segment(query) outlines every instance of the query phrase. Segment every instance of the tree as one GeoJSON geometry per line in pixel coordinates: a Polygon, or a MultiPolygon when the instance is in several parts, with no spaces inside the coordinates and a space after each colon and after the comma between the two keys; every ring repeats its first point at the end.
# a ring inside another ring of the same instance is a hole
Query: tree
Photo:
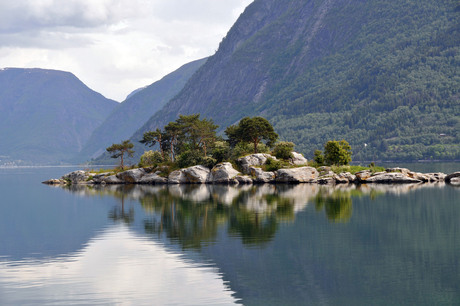
{"type": "Polygon", "coordinates": [[[280,159],[284,159],[286,160],[292,158],[293,156],[292,152],[293,152],[295,145],[293,142],[289,142],[283,141],[282,142],[278,142],[275,146],[272,153],[276,157],[280,159]]]}
{"type": "Polygon", "coordinates": [[[111,156],[112,158],[116,158],[121,157],[121,159],[120,166],[123,171],[124,167],[124,156],[125,152],[129,157],[132,157],[135,151],[131,149],[135,146],[129,141],[131,140],[126,140],[119,144],[112,144],[110,147],[106,148],[107,152],[111,153],[112,155],[111,156]]]}
{"type": "Polygon", "coordinates": [[[352,153],[351,148],[348,142],[344,140],[338,141],[329,141],[325,144],[324,149],[324,159],[327,164],[332,165],[346,165],[351,161],[351,157],[352,153]]]}
{"type": "Polygon", "coordinates": [[[152,147],[156,144],[160,145],[159,146],[161,155],[163,159],[165,158],[164,149],[165,145],[165,141],[164,143],[165,138],[166,138],[164,134],[161,130],[157,128],[155,131],[149,131],[143,134],[143,139],[139,142],[151,147],[152,147]]]}
{"type": "Polygon", "coordinates": [[[236,127],[232,126],[228,127],[225,132],[228,137],[230,143],[247,142],[252,143],[254,147],[254,153],[258,153],[257,147],[260,142],[265,141],[268,147],[272,147],[278,138],[278,134],[274,132],[273,127],[268,120],[262,117],[246,117],[241,119],[239,123],[236,127]]]}

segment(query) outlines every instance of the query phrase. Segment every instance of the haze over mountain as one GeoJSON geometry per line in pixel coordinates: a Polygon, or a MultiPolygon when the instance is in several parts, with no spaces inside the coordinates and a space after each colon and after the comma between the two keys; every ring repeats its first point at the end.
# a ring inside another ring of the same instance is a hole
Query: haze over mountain
{"type": "Polygon", "coordinates": [[[100,94],[90,89],[71,73],[53,70],[7,68],[0,70],[0,165],[13,162],[20,165],[41,164],[58,164],[66,161],[72,156],[81,150],[95,128],[100,125],[112,110],[119,104],[115,101],[107,99],[100,94]]]}
{"type": "Polygon", "coordinates": [[[107,147],[114,143],[118,143],[129,138],[138,129],[157,111],[162,107],[180,91],[191,76],[206,62],[207,58],[203,58],[184,65],[175,71],[167,75],[160,80],[144,88],[136,90],[128,96],[126,100],[119,105],[92,134],[88,141],[79,155],[78,160],[83,161],[96,157],[103,153],[107,147]]]}
{"type": "Polygon", "coordinates": [[[244,116],[262,115],[272,122],[282,139],[296,142],[298,150],[310,157],[315,149],[321,149],[326,140],[345,139],[351,143],[356,159],[460,159],[460,75],[457,70],[460,65],[460,4],[453,0],[391,0],[255,0],[240,17],[220,45],[219,49],[187,83],[182,91],[151,118],[132,138],[137,142],[145,131],[152,130],[176,119],[179,114],[200,113],[202,117],[213,118],[222,128],[235,123],[244,116]]]}

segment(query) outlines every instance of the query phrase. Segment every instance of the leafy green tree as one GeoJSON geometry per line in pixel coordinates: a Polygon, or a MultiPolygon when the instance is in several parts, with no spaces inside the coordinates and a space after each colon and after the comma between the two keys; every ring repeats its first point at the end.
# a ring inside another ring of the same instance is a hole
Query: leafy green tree
{"type": "Polygon", "coordinates": [[[165,160],[164,159],[160,152],[156,151],[149,150],[149,151],[144,152],[140,159],[140,166],[143,167],[156,165],[163,162],[165,160]]]}
{"type": "Polygon", "coordinates": [[[161,130],[157,128],[155,131],[149,131],[143,134],[143,139],[139,142],[151,147],[152,147],[156,144],[158,144],[160,149],[161,156],[162,156],[164,160],[165,156],[165,140],[166,138],[164,134],[161,130]]]}
{"type": "Polygon", "coordinates": [[[124,140],[121,144],[112,144],[110,147],[106,148],[107,152],[112,153],[111,157],[113,158],[117,158],[121,157],[121,160],[120,165],[121,169],[124,169],[124,154],[126,154],[130,157],[132,157],[135,151],[131,149],[135,146],[128,140],[124,140]]]}
{"type": "Polygon", "coordinates": [[[324,156],[321,150],[315,150],[314,153],[314,161],[320,166],[324,165],[324,156]]]}
{"type": "Polygon", "coordinates": [[[324,151],[324,156],[325,162],[329,165],[347,165],[351,161],[351,157],[352,153],[351,148],[348,142],[344,140],[338,141],[329,141],[325,144],[324,151]]]}
{"type": "Polygon", "coordinates": [[[278,138],[278,134],[275,132],[273,127],[268,120],[262,117],[246,117],[241,119],[237,126],[231,126],[226,129],[225,133],[229,139],[229,143],[234,143],[245,142],[252,143],[254,147],[254,153],[258,153],[258,146],[263,140],[271,148],[278,138]]]}
{"type": "Polygon", "coordinates": [[[272,153],[275,157],[286,160],[293,157],[292,153],[294,149],[295,145],[293,142],[288,142],[284,141],[282,142],[278,142],[275,146],[272,153]]]}

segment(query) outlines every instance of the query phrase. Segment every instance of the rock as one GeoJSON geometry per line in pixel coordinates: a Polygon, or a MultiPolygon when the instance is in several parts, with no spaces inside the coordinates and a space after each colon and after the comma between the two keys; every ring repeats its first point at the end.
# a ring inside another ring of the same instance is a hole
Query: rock
{"type": "Polygon", "coordinates": [[[325,176],[321,177],[316,180],[315,179],[315,183],[322,184],[334,184],[336,182],[334,178],[331,176],[325,176]]]}
{"type": "Polygon", "coordinates": [[[253,154],[243,157],[242,157],[237,160],[238,162],[241,166],[244,173],[249,174],[250,174],[250,167],[257,166],[261,166],[265,164],[268,158],[272,158],[272,159],[276,160],[276,157],[272,156],[269,154],[261,153],[257,153],[259,154],[253,154]]]}
{"type": "Polygon", "coordinates": [[[116,175],[116,177],[126,183],[136,183],[140,181],[142,177],[146,174],[145,170],[141,168],[137,169],[133,169],[121,172],[116,175]]]}
{"type": "Polygon", "coordinates": [[[103,184],[123,184],[124,182],[115,175],[111,175],[109,176],[105,176],[100,178],[100,183],[103,184]]]}
{"type": "Polygon", "coordinates": [[[241,175],[237,175],[234,179],[240,184],[252,184],[253,182],[252,178],[248,177],[250,176],[241,175]]]}
{"type": "Polygon", "coordinates": [[[215,166],[211,171],[208,180],[211,183],[220,183],[218,184],[227,183],[238,183],[238,180],[235,180],[235,177],[240,174],[238,171],[233,168],[232,164],[228,162],[224,162],[215,166]]]}
{"type": "Polygon", "coordinates": [[[249,167],[249,171],[251,175],[255,177],[256,178],[252,181],[255,183],[267,183],[274,182],[275,178],[275,173],[273,172],[268,172],[264,171],[260,168],[254,167],[249,167]]]}
{"type": "Polygon", "coordinates": [[[292,155],[293,157],[289,159],[289,163],[292,165],[300,166],[301,165],[306,165],[308,161],[302,154],[296,152],[292,152],[292,155]]]}
{"type": "Polygon", "coordinates": [[[460,177],[454,177],[450,179],[448,183],[455,186],[460,186],[460,177]]]}
{"type": "Polygon", "coordinates": [[[334,177],[337,183],[352,183],[356,181],[356,176],[352,174],[349,172],[344,172],[339,174],[334,177]]]}
{"type": "Polygon", "coordinates": [[[64,185],[68,183],[65,180],[61,179],[50,179],[48,180],[47,180],[41,183],[44,183],[42,184],[53,185],[64,185]]]}
{"type": "Polygon", "coordinates": [[[412,178],[400,172],[395,172],[397,173],[379,173],[366,179],[365,182],[368,183],[421,183],[422,181],[412,178]]]}
{"type": "Polygon", "coordinates": [[[404,175],[408,175],[410,171],[410,170],[406,168],[395,167],[393,168],[389,168],[385,169],[386,172],[391,173],[399,173],[397,172],[404,174],[404,175]]]}
{"type": "Polygon", "coordinates": [[[372,173],[370,170],[362,170],[364,171],[360,171],[355,174],[356,178],[357,181],[360,182],[366,181],[367,179],[371,177],[372,173]]]}
{"type": "Polygon", "coordinates": [[[425,174],[429,177],[429,181],[432,182],[441,182],[445,181],[445,179],[447,175],[439,172],[440,173],[429,173],[425,174]]]}
{"type": "Polygon", "coordinates": [[[281,169],[276,171],[275,174],[276,178],[276,182],[291,183],[301,183],[312,182],[319,177],[319,173],[315,168],[311,167],[301,167],[299,168],[281,169]]]}
{"type": "Polygon", "coordinates": [[[143,176],[138,182],[138,183],[143,184],[165,184],[169,181],[166,178],[162,177],[155,173],[151,173],[143,176]]]}
{"type": "Polygon", "coordinates": [[[86,172],[82,170],[76,170],[78,171],[74,171],[63,176],[60,178],[70,183],[71,184],[85,184],[89,179],[89,174],[86,172]]]}
{"type": "Polygon", "coordinates": [[[208,168],[200,165],[194,166],[187,168],[182,169],[171,172],[168,178],[168,183],[173,184],[179,184],[183,183],[188,184],[196,184],[205,183],[207,182],[210,171],[208,168]]]}
{"type": "MultiPolygon", "coordinates": [[[[452,180],[456,178],[459,178],[460,176],[460,172],[455,172],[446,176],[445,177],[445,182],[450,183],[452,183],[452,180]]],[[[454,181],[456,181],[455,179],[454,181]]]]}

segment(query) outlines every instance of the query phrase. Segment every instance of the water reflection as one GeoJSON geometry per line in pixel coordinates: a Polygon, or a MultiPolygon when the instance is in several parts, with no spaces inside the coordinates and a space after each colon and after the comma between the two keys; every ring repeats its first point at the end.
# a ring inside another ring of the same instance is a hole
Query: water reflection
{"type": "Polygon", "coordinates": [[[317,212],[324,211],[328,221],[346,223],[352,218],[354,198],[367,196],[372,200],[385,193],[400,194],[407,193],[419,188],[430,188],[443,187],[443,184],[370,185],[351,185],[323,186],[314,184],[282,185],[265,184],[256,186],[190,185],[151,186],[143,185],[81,186],[70,186],[68,190],[82,196],[113,196],[121,202],[110,211],[108,218],[128,224],[134,223],[134,209],[125,207],[125,201],[129,199],[140,203],[146,215],[143,220],[144,231],[150,235],[163,236],[187,249],[199,249],[214,242],[220,229],[225,229],[230,236],[240,238],[245,245],[263,247],[273,240],[280,224],[294,222],[296,213],[303,210],[310,203],[314,203],[317,212]]]}
{"type": "Polygon", "coordinates": [[[73,254],[48,260],[8,261],[0,262],[0,305],[86,305],[95,304],[112,305],[121,304],[152,305],[234,305],[236,301],[215,266],[197,264],[183,259],[181,255],[167,250],[160,244],[135,234],[122,224],[104,231],[91,240],[83,249],[73,254]],[[172,288],[181,294],[172,294],[172,288]]]}

